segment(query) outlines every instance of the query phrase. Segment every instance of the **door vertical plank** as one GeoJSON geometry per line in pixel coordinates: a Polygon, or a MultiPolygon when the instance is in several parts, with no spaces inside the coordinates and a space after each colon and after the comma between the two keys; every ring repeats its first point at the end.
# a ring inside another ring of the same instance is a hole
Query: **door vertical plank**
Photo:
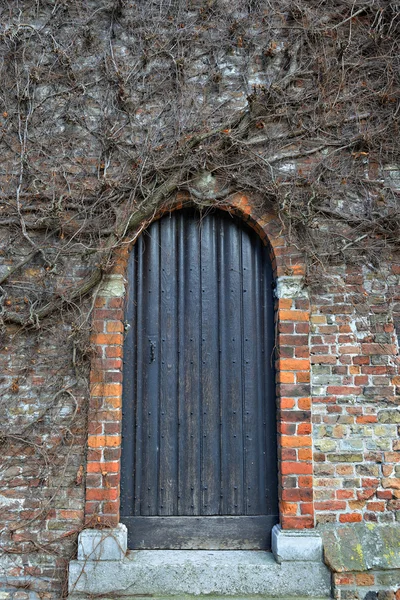
{"type": "Polygon", "coordinates": [[[243,442],[245,457],[245,514],[251,515],[262,514],[262,504],[260,504],[258,490],[264,488],[264,479],[259,480],[259,465],[265,458],[261,450],[258,427],[262,416],[259,411],[260,406],[258,391],[258,382],[263,376],[263,371],[257,368],[257,348],[263,336],[262,330],[257,327],[257,307],[261,298],[256,296],[257,291],[257,280],[261,274],[257,269],[254,258],[256,241],[245,234],[242,234],[243,295],[243,342],[244,354],[243,358],[244,380],[244,423],[243,442]]]}
{"type": "Polygon", "coordinates": [[[278,496],[277,457],[276,435],[277,428],[276,417],[275,383],[274,354],[274,335],[275,329],[273,305],[273,300],[271,292],[272,284],[272,268],[269,260],[264,260],[263,276],[263,288],[264,308],[263,312],[264,330],[264,352],[265,376],[264,380],[265,384],[264,391],[265,430],[266,442],[264,447],[266,454],[266,495],[268,512],[277,512],[278,496]]]}
{"type": "Polygon", "coordinates": [[[242,334],[242,297],[241,256],[241,244],[240,231],[237,226],[226,221],[222,221],[222,226],[224,231],[222,253],[224,257],[225,269],[223,278],[224,284],[222,289],[224,305],[222,309],[226,314],[224,338],[224,357],[221,361],[221,377],[227,379],[226,388],[222,402],[222,417],[223,439],[222,453],[228,460],[223,462],[222,483],[222,514],[232,515],[243,514],[243,447],[242,443],[243,429],[242,348],[241,340],[242,334]]]}
{"type": "Polygon", "coordinates": [[[161,362],[160,367],[159,420],[160,434],[159,457],[159,498],[158,515],[177,515],[177,455],[178,421],[177,396],[177,312],[176,308],[177,294],[176,249],[176,218],[165,218],[160,221],[161,234],[160,239],[161,254],[160,261],[161,294],[160,323],[161,332],[160,341],[161,362]]]}
{"type": "Polygon", "coordinates": [[[202,440],[201,475],[201,515],[218,515],[220,504],[220,418],[219,395],[219,353],[218,324],[219,315],[218,302],[218,278],[219,274],[217,256],[217,225],[215,217],[211,215],[202,221],[201,230],[201,289],[202,301],[201,326],[202,368],[201,372],[202,406],[202,426],[203,436],[202,440]]]}
{"type": "Polygon", "coordinates": [[[200,514],[200,462],[201,456],[200,445],[201,441],[200,390],[201,349],[199,336],[201,308],[200,281],[199,227],[198,218],[192,217],[184,221],[185,269],[184,286],[184,306],[180,308],[184,313],[184,324],[183,336],[185,348],[184,377],[184,396],[181,408],[180,449],[180,486],[181,514],[192,515],[200,514]]]}
{"type": "Polygon", "coordinates": [[[259,239],[254,252],[255,269],[257,274],[256,281],[256,297],[260,299],[256,304],[256,325],[257,329],[260,333],[260,339],[257,345],[257,372],[263,375],[257,378],[258,398],[257,408],[259,416],[257,424],[257,430],[259,442],[260,454],[260,460],[258,464],[258,472],[256,476],[259,483],[257,499],[260,512],[259,514],[267,514],[268,510],[267,499],[266,495],[267,491],[266,468],[267,461],[266,450],[266,406],[272,399],[265,396],[265,380],[266,374],[272,368],[265,350],[264,311],[270,308],[266,294],[271,295],[272,288],[265,284],[265,262],[267,255],[267,249],[262,244],[259,239]]]}
{"type": "Polygon", "coordinates": [[[124,467],[121,472],[121,514],[129,516],[134,508],[134,486],[135,434],[135,390],[136,372],[135,368],[136,362],[136,349],[135,338],[137,318],[136,314],[137,304],[134,294],[136,289],[136,252],[132,252],[129,259],[127,273],[128,285],[126,302],[125,321],[128,327],[125,335],[124,344],[123,389],[124,417],[122,421],[122,444],[124,455],[124,467]]]}
{"type": "Polygon", "coordinates": [[[135,514],[142,515],[142,507],[146,504],[146,499],[143,495],[142,482],[143,458],[142,454],[143,450],[143,382],[144,375],[143,360],[143,341],[146,335],[144,320],[143,282],[144,278],[143,267],[144,237],[141,235],[134,249],[137,262],[137,276],[135,282],[135,297],[137,304],[136,315],[137,319],[136,324],[135,338],[136,346],[136,361],[134,374],[136,378],[136,396],[135,425],[135,448],[134,461],[135,465],[134,478],[135,498],[134,502],[135,514]]]}
{"type": "Polygon", "coordinates": [[[150,226],[149,233],[145,238],[144,271],[143,299],[145,315],[145,329],[146,333],[143,340],[144,383],[143,406],[143,441],[142,490],[146,498],[145,506],[142,506],[142,515],[157,515],[158,504],[159,438],[158,406],[159,388],[160,344],[159,327],[160,305],[160,290],[159,267],[160,247],[159,222],[157,221],[150,226]]]}

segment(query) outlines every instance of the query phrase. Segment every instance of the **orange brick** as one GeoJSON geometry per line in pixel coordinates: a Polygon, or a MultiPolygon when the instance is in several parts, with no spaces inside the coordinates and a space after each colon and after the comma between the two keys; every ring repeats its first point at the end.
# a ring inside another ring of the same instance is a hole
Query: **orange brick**
{"type": "Polygon", "coordinates": [[[281,473],[284,475],[295,474],[293,475],[299,474],[303,475],[312,474],[313,468],[312,463],[300,462],[294,462],[286,461],[281,463],[281,473]]]}
{"type": "Polygon", "coordinates": [[[279,299],[278,302],[278,309],[290,309],[292,308],[293,300],[291,299],[279,299]]]}
{"type": "Polygon", "coordinates": [[[121,358],[123,353],[123,350],[121,346],[109,346],[111,347],[106,347],[105,353],[106,353],[107,358],[121,358]]]}
{"type": "Polygon", "coordinates": [[[362,517],[361,513],[344,513],[339,515],[339,520],[341,523],[360,522],[362,521],[362,517]]]}
{"type": "Polygon", "coordinates": [[[279,371],[277,375],[277,382],[280,383],[295,383],[295,374],[289,371],[279,371]]]}
{"type": "Polygon", "coordinates": [[[114,461],[112,462],[87,462],[87,473],[112,473],[119,472],[119,461],[114,461]]]}
{"type": "Polygon", "coordinates": [[[93,384],[91,387],[91,395],[94,397],[111,397],[120,396],[122,393],[122,383],[110,383],[106,384],[100,383],[102,384],[93,384]]]}
{"type": "Polygon", "coordinates": [[[98,345],[122,345],[123,341],[123,337],[121,333],[114,333],[104,334],[100,333],[98,334],[94,334],[91,339],[92,342],[98,345]]]}
{"type": "Polygon", "coordinates": [[[310,448],[303,448],[298,450],[298,456],[299,460],[311,460],[312,458],[312,449],[310,448]]]}
{"type": "Polygon", "coordinates": [[[88,435],[88,445],[90,448],[109,447],[116,447],[121,445],[121,436],[117,435],[111,436],[112,435],[107,436],[101,435],[88,435]]]}
{"type": "Polygon", "coordinates": [[[373,423],[377,423],[378,421],[378,419],[376,415],[362,415],[357,417],[356,418],[356,423],[364,424],[373,423]]]}
{"type": "Polygon", "coordinates": [[[293,275],[304,275],[305,273],[305,269],[304,265],[296,264],[297,265],[293,265],[290,267],[292,274],[293,275]]]}
{"type": "Polygon", "coordinates": [[[299,383],[309,383],[310,381],[310,372],[308,371],[301,371],[296,373],[296,382],[299,383]]]}
{"type": "Polygon", "coordinates": [[[124,331],[124,327],[122,322],[120,321],[108,321],[106,325],[106,329],[108,333],[121,333],[124,331]]]}
{"type": "Polygon", "coordinates": [[[280,407],[282,410],[285,409],[291,409],[295,406],[295,402],[294,399],[290,398],[286,398],[284,397],[280,399],[280,407]]]}
{"type": "Polygon", "coordinates": [[[298,403],[297,401],[298,407],[299,409],[304,410],[310,410],[311,408],[311,398],[307,397],[303,397],[305,398],[299,398],[298,403]]]}
{"type": "Polygon", "coordinates": [[[279,310],[278,314],[279,316],[279,320],[284,321],[309,321],[309,313],[304,311],[292,310],[279,310]]]}
{"type": "Polygon", "coordinates": [[[294,359],[288,358],[286,359],[282,358],[277,361],[277,366],[280,370],[293,371],[310,370],[310,361],[307,359],[294,359]]]}
{"type": "Polygon", "coordinates": [[[95,500],[99,501],[106,500],[117,500],[118,496],[118,488],[112,489],[113,488],[103,489],[90,488],[86,490],[86,498],[88,501],[95,500]]]}
{"type": "Polygon", "coordinates": [[[287,502],[283,501],[281,504],[281,511],[283,515],[296,515],[298,510],[298,504],[296,503],[287,502]]]}
{"type": "Polygon", "coordinates": [[[311,433],[311,423],[299,423],[297,426],[297,434],[300,435],[310,435],[311,433]]]}
{"type": "Polygon", "coordinates": [[[282,447],[290,447],[294,448],[307,447],[311,447],[311,436],[299,436],[295,435],[289,436],[281,435],[281,443],[282,447]]]}

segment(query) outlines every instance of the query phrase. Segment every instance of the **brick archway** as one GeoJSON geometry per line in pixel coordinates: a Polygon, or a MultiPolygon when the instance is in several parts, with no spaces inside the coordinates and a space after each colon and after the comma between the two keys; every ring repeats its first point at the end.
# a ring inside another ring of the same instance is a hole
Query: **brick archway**
{"type": "MultiPolygon", "coordinates": [[[[279,494],[280,522],[283,529],[302,529],[314,527],[314,515],[312,477],[313,470],[312,455],[309,332],[310,303],[302,287],[304,265],[298,252],[283,235],[281,222],[271,213],[259,215],[247,197],[236,195],[224,206],[217,207],[233,212],[250,225],[271,248],[271,257],[276,283],[276,315],[278,431],[279,494]]],[[[122,387],[125,281],[128,257],[132,243],[126,243],[116,254],[114,267],[107,276],[97,296],[93,316],[93,329],[92,342],[96,349],[90,376],[91,390],[88,419],[88,443],[85,510],[86,524],[92,527],[115,526],[119,521],[119,498],[122,412],[122,387]]],[[[182,207],[182,201],[178,201],[158,213],[155,218],[182,207]]]]}

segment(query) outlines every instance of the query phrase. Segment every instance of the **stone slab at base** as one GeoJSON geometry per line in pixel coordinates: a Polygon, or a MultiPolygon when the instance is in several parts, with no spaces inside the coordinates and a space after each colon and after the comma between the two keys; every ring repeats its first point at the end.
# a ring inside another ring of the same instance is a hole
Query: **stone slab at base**
{"type": "Polygon", "coordinates": [[[249,599],[256,596],[270,598],[329,598],[331,587],[330,572],[322,562],[312,561],[287,561],[277,564],[271,553],[258,551],[150,550],[128,551],[125,559],[116,561],[108,560],[84,560],[71,561],[69,575],[69,600],[83,600],[100,593],[105,598],[108,594],[114,598],[144,597],[149,596],[157,598],[212,596],[216,597],[249,599]]]}
{"type": "MultiPolygon", "coordinates": [[[[207,596],[205,600],[277,600],[276,597],[268,596],[263,596],[262,599],[258,596],[207,596]]],[[[152,600],[200,600],[195,596],[183,595],[185,596],[162,596],[152,597],[152,600]]],[[[149,600],[148,596],[125,596],[122,600],[149,600]]],[[[296,597],[291,596],[291,597],[286,596],[278,599],[281,600],[310,600],[310,598],[296,596],[296,597]]],[[[88,600],[88,596],[74,596],[73,600],[88,600]]],[[[115,600],[115,596],[101,596],[101,600],[115,600]]],[[[327,600],[326,596],[322,598],[314,598],[311,600],[327,600]]]]}
{"type": "Polygon", "coordinates": [[[78,543],[78,561],[116,561],[121,560],[125,557],[127,550],[127,529],[125,525],[121,523],[117,527],[108,529],[87,529],[82,531],[79,536],[78,543]]]}
{"type": "Polygon", "coordinates": [[[322,539],[319,533],[314,530],[282,530],[280,525],[275,525],[272,530],[272,550],[274,557],[278,564],[288,561],[298,561],[323,562],[323,548],[322,539]]]}

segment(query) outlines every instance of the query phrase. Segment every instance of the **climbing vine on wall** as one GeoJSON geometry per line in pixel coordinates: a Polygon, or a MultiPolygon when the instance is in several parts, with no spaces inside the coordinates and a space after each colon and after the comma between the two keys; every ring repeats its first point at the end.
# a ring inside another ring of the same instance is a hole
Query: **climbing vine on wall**
{"type": "MultiPolygon", "coordinates": [[[[115,249],[136,235],[158,210],[180,195],[203,210],[229,202],[229,195],[239,192],[251,195],[260,212],[273,211],[278,214],[284,231],[307,257],[309,282],[329,264],[359,263],[374,269],[399,250],[400,230],[399,191],[399,3],[384,0],[327,2],[319,0],[159,0],[140,2],[121,0],[20,0],[3,2],[0,8],[0,142],[1,146],[0,187],[0,317],[5,351],[23,347],[27,360],[16,360],[4,382],[3,409],[14,428],[4,428],[2,443],[10,448],[5,480],[16,486],[14,469],[21,444],[39,458],[32,477],[46,497],[50,477],[64,464],[83,439],[90,324],[90,313],[101,278],[111,266],[115,249]],[[43,390],[40,376],[32,389],[32,372],[48,372],[52,361],[52,376],[43,390]],[[18,413],[20,395],[34,396],[27,414],[18,413]],[[53,340],[65,333],[65,346],[60,354],[53,340]]],[[[57,484],[43,505],[28,511],[22,536],[17,528],[4,547],[7,552],[52,552],[61,535],[49,536],[47,541],[29,534],[32,524],[54,510],[57,484]]],[[[70,460],[71,472],[79,485],[80,461],[70,460]]]]}

